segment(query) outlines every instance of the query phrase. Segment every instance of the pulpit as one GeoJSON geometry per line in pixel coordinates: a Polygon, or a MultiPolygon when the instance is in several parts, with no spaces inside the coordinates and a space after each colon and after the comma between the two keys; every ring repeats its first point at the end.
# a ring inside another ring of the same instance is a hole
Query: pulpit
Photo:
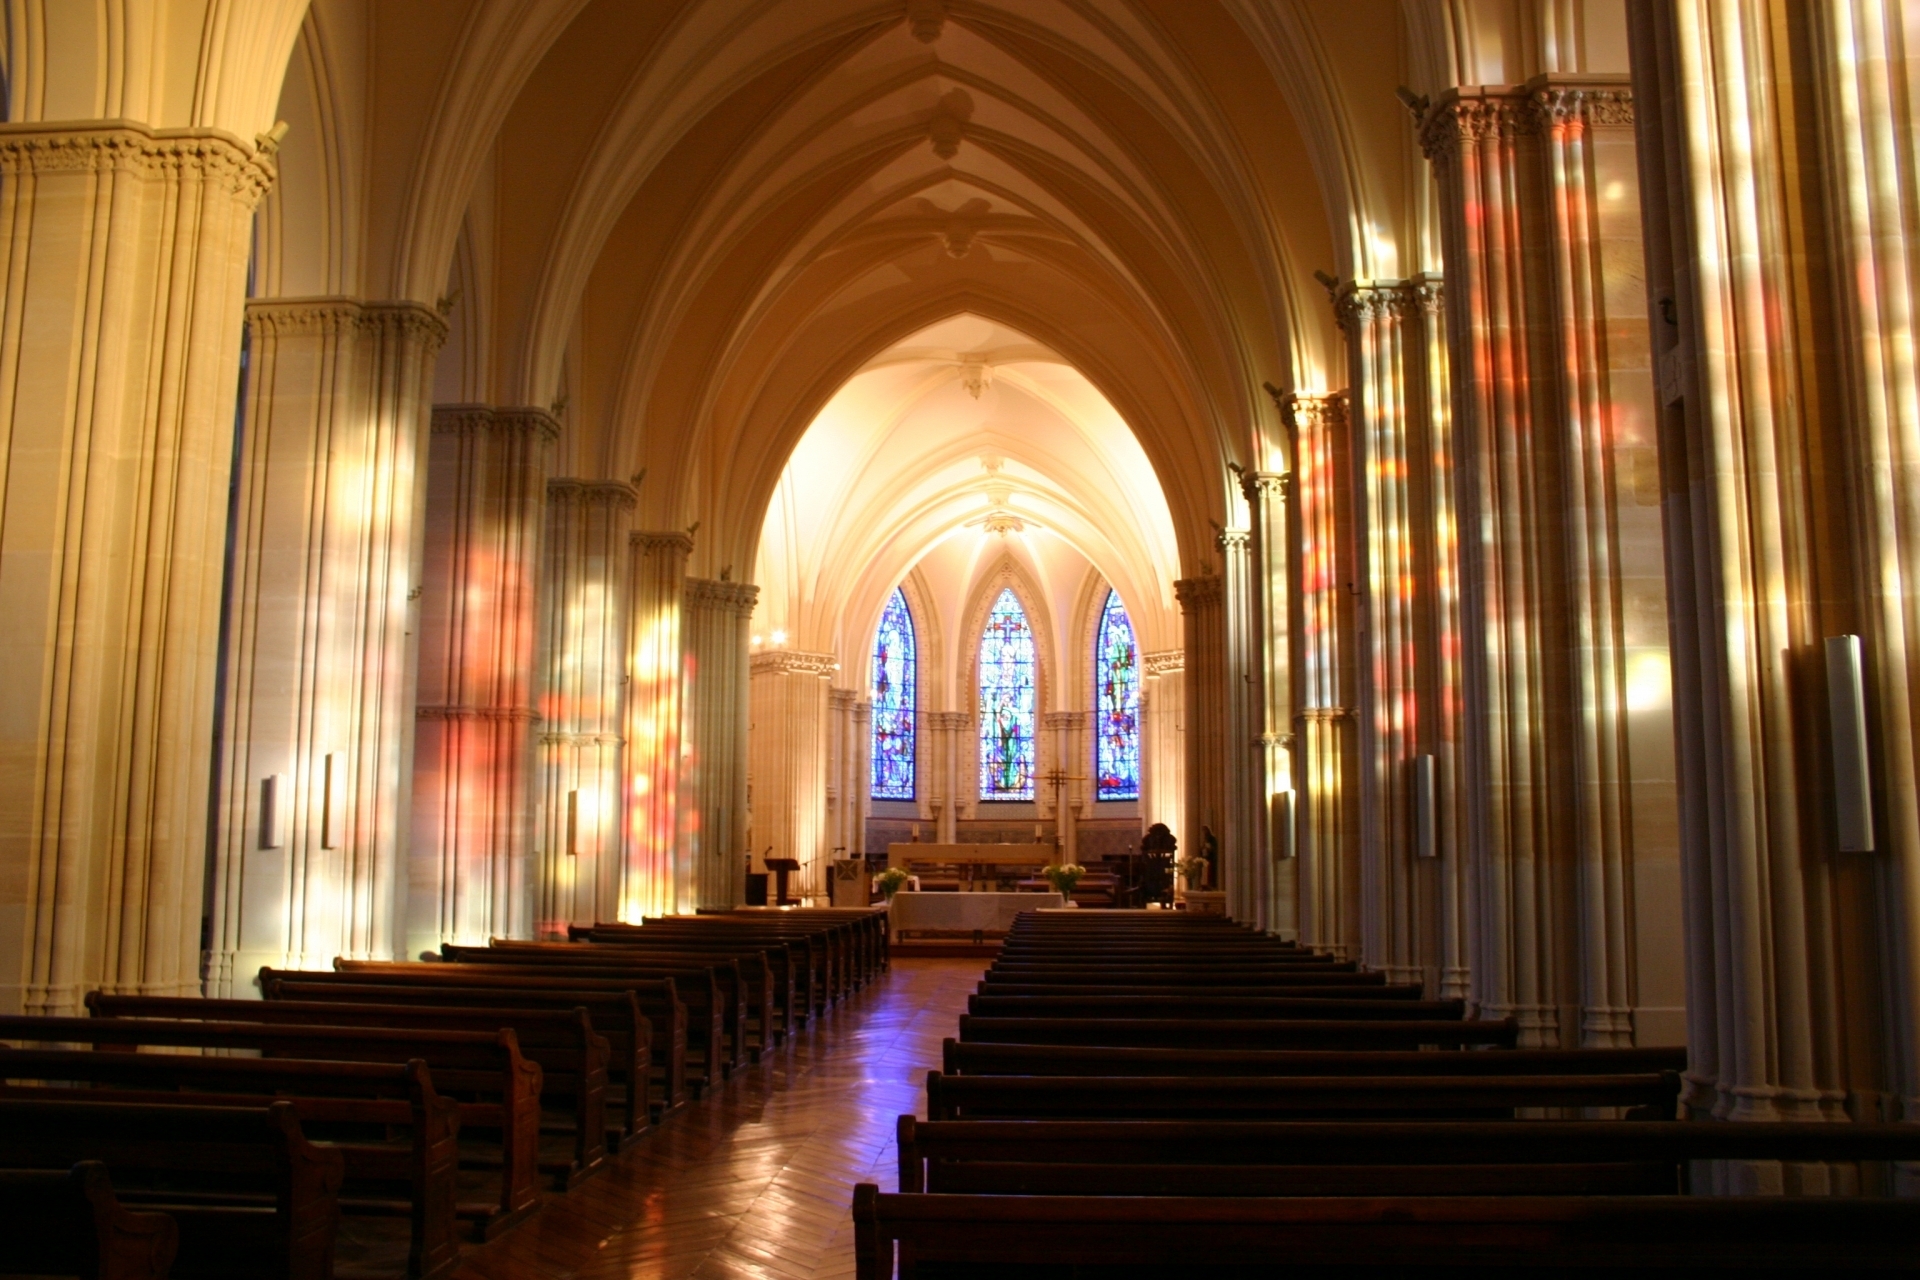
{"type": "Polygon", "coordinates": [[[799,905],[799,901],[789,896],[790,875],[802,869],[800,861],[792,858],[766,858],[763,865],[774,875],[777,897],[774,905],[781,906],[799,905]]]}

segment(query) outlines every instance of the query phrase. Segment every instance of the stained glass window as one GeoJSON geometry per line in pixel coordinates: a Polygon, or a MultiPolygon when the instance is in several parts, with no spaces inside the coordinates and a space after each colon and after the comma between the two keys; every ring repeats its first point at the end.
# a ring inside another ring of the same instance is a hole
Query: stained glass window
{"type": "Polygon", "coordinates": [[[1036,646],[1028,618],[1011,588],[1002,590],[989,615],[982,635],[979,660],[980,760],[980,798],[984,800],[1033,800],[1036,755],[1036,646]]]}
{"type": "Polygon", "coordinates": [[[1094,657],[1096,692],[1096,771],[1098,800],[1138,800],[1140,795],[1139,704],[1140,682],[1137,646],[1131,623],[1117,593],[1110,590],[1097,628],[1094,657]]]}
{"type": "Polygon", "coordinates": [[[873,654],[871,778],[871,798],[879,800],[913,800],[915,796],[915,768],[916,652],[913,622],[903,592],[897,587],[889,600],[878,627],[873,654]]]}

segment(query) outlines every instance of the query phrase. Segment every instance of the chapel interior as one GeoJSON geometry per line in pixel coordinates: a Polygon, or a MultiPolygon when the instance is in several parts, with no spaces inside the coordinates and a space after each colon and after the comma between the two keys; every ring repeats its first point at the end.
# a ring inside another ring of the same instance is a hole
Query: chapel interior
{"type": "MultiPolygon", "coordinates": [[[[895,1164],[895,1115],[937,1120],[924,1073],[1029,950],[1149,972],[1164,945],[1374,982],[1525,1052],[1618,1051],[1666,1081],[1668,1122],[1827,1125],[1875,1148],[1711,1150],[1687,1187],[1859,1205],[1910,1196],[1920,1113],[1920,587],[1920,9],[1884,0],[8,0],[0,38],[0,1044],[28,1045],[28,1019],[153,1015],[137,1000],[276,1003],[274,982],[483,963],[482,949],[705,945],[750,933],[780,955],[715,980],[701,1087],[646,1119],[647,1075],[629,1075],[625,1134],[429,1260],[417,1203],[406,1276],[854,1276],[856,1233],[912,1198],[895,1164]]],[[[386,1274],[350,1209],[321,1274],[386,1274]]],[[[1575,1099],[1506,1123],[1653,1123],[1575,1099]]],[[[901,1217],[902,1274],[954,1244],[901,1217]]],[[[1879,1237],[1817,1217],[1808,1239],[1879,1237]]],[[[183,1224],[179,1276],[203,1273],[183,1224]]]]}

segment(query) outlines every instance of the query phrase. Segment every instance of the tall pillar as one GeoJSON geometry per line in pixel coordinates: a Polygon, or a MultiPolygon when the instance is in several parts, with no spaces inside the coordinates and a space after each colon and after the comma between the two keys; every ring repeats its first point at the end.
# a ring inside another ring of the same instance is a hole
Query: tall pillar
{"type": "Polygon", "coordinates": [[[679,856],[682,791],[683,695],[683,600],[686,561],[693,547],[690,536],[682,532],[636,531],[629,538],[626,747],[625,758],[627,830],[621,877],[620,919],[634,924],[651,915],[690,913],[694,907],[692,867],[679,856]]]}
{"type": "Polygon", "coordinates": [[[838,664],[833,654],[766,649],[751,656],[749,766],[752,796],[754,856],[793,857],[803,864],[792,891],[803,894],[826,893],[827,808],[829,689],[838,664]]]}
{"type": "Polygon", "coordinates": [[[870,699],[856,697],[852,709],[852,776],[854,801],[852,810],[853,838],[849,852],[865,853],[867,841],[867,823],[871,808],[871,792],[872,704],[870,699]]]}
{"type": "MultiPolygon", "coordinates": [[[[1647,254],[1646,276],[1661,418],[1661,483],[1667,512],[1687,959],[1688,1106],[1733,1120],[1913,1118],[1920,1100],[1919,846],[1913,709],[1916,542],[1914,515],[1920,436],[1912,353],[1915,280],[1920,278],[1912,171],[1915,20],[1907,6],[1870,0],[1806,6],[1671,0],[1629,6],[1647,254]],[[1871,852],[1842,839],[1825,639],[1858,636],[1865,670],[1871,852]]],[[[1822,1165],[1747,1165],[1724,1168],[1717,1190],[1816,1193],[1834,1184],[1822,1165]]]]}
{"type": "Polygon", "coordinates": [[[1263,713],[1255,655],[1259,648],[1250,532],[1244,529],[1225,529],[1216,538],[1222,557],[1221,639],[1224,646],[1222,669],[1226,737],[1223,824],[1215,829],[1221,843],[1228,908],[1233,917],[1262,930],[1269,929],[1268,908],[1272,866],[1265,854],[1266,816],[1260,812],[1257,778],[1263,767],[1265,752],[1259,741],[1263,713]]]}
{"type": "Polygon", "coordinates": [[[0,125],[0,430],[0,644],[8,674],[0,775],[0,1011],[72,1012],[86,989],[174,995],[197,991],[224,543],[251,213],[273,176],[270,154],[212,130],[157,130],[118,121],[71,126],[0,125]]]}
{"type": "Polygon", "coordinates": [[[828,696],[829,736],[829,763],[827,799],[829,817],[826,841],[829,851],[842,850],[833,857],[843,857],[859,848],[853,833],[856,786],[853,776],[854,746],[852,739],[852,707],[856,696],[851,689],[830,686],[828,696]]]}
{"type": "Polygon", "coordinates": [[[1148,730],[1143,747],[1143,826],[1163,822],[1182,842],[1181,853],[1186,854],[1186,767],[1184,674],[1185,651],[1176,649],[1143,654],[1142,718],[1148,730]]]}
{"type": "MultiPolygon", "coordinates": [[[[1290,846],[1289,834],[1275,827],[1276,797],[1293,797],[1289,743],[1292,739],[1292,698],[1287,581],[1287,475],[1272,472],[1246,472],[1241,485],[1250,509],[1252,637],[1248,655],[1257,692],[1252,727],[1256,758],[1253,776],[1253,803],[1261,835],[1254,855],[1266,870],[1265,911],[1269,930],[1286,939],[1298,938],[1297,867],[1283,857],[1290,846]]],[[[1287,805],[1285,821],[1291,822],[1292,807],[1287,805]]]]}
{"type": "Polygon", "coordinates": [[[747,771],[749,696],[749,624],[759,588],[749,584],[687,577],[684,590],[684,642],[686,681],[684,716],[688,801],[683,814],[681,856],[692,875],[692,900],[681,907],[733,907],[744,901],[747,846],[747,771]]]}
{"type": "Polygon", "coordinates": [[[1090,761],[1079,751],[1079,739],[1088,719],[1087,712],[1049,712],[1042,719],[1043,727],[1053,734],[1054,765],[1069,780],[1059,789],[1047,787],[1048,799],[1052,802],[1057,795],[1054,816],[1061,858],[1070,863],[1077,863],[1077,830],[1075,821],[1082,802],[1080,796],[1081,784],[1090,770],[1090,761]]]}
{"type": "Polygon", "coordinates": [[[957,843],[957,822],[968,782],[965,769],[967,734],[973,723],[973,717],[966,712],[927,712],[923,717],[932,749],[937,791],[943,800],[935,839],[944,843],[957,843]]]}
{"type": "Polygon", "coordinates": [[[1300,941],[1345,959],[1358,957],[1360,944],[1357,761],[1353,730],[1354,642],[1350,583],[1353,578],[1347,414],[1345,395],[1291,396],[1286,403],[1293,439],[1292,565],[1294,750],[1300,941]]]}
{"type": "Polygon", "coordinates": [[[627,527],[637,496],[627,484],[560,479],[547,484],[547,527],[540,587],[542,628],[538,750],[535,935],[565,937],[567,926],[618,918],[625,788],[622,755],[626,714],[627,578],[627,527]]]}
{"type": "Polygon", "coordinates": [[[1455,475],[1464,534],[1467,856],[1478,880],[1477,997],[1489,1014],[1518,1016],[1526,1043],[1629,1044],[1640,1004],[1651,1029],[1677,1001],[1652,997],[1664,975],[1660,948],[1636,955],[1636,927],[1673,942],[1672,892],[1634,892],[1672,884],[1676,850],[1659,817],[1673,802],[1665,707],[1664,579],[1654,568],[1661,537],[1650,482],[1654,420],[1645,308],[1630,285],[1644,275],[1633,200],[1637,183],[1631,100],[1623,77],[1549,76],[1523,86],[1452,89],[1426,113],[1421,136],[1438,178],[1448,267],[1447,308],[1460,453],[1455,475]],[[1628,706],[1629,666],[1641,669],[1641,707],[1628,706]],[[1633,973],[1638,961],[1648,979],[1636,996],[1633,973]]]}
{"type": "Polygon", "coordinates": [[[258,967],[325,968],[336,957],[394,959],[401,945],[402,879],[414,719],[412,630],[431,375],[446,325],[432,310],[412,304],[324,298],[256,301],[248,305],[249,366],[238,459],[206,983],[213,996],[247,995],[258,967]]]}
{"type": "Polygon", "coordinates": [[[411,847],[409,851],[409,954],[446,942],[477,943],[495,936],[530,937],[534,888],[530,863],[532,742],[539,555],[549,455],[559,427],[541,410],[448,405],[434,410],[428,471],[411,847]]]}
{"type": "MultiPolygon", "coordinates": [[[[1185,829],[1177,833],[1183,856],[1197,856],[1203,851],[1204,829],[1212,831],[1224,854],[1223,826],[1227,809],[1226,778],[1228,769],[1227,700],[1223,670],[1226,650],[1223,633],[1223,591],[1220,577],[1207,576],[1177,580],[1174,591],[1183,616],[1185,662],[1184,687],[1186,706],[1185,829]]],[[[1225,868],[1217,865],[1215,875],[1223,875],[1225,868]]]]}

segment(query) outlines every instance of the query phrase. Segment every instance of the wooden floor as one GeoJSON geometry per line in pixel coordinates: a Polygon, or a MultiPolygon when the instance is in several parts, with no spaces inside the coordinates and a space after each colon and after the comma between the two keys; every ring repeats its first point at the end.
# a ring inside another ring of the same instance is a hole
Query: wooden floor
{"type": "Polygon", "coordinates": [[[868,1180],[896,1190],[895,1120],[906,1111],[925,1116],[924,1072],[939,1065],[941,1040],[951,1035],[984,966],[975,959],[897,959],[890,972],[809,1027],[799,1037],[661,1127],[602,1174],[565,1196],[552,1196],[536,1217],[471,1254],[456,1280],[520,1280],[625,1278],[852,1277],[854,1267],[849,1209],[853,1183],[868,1180]]]}

